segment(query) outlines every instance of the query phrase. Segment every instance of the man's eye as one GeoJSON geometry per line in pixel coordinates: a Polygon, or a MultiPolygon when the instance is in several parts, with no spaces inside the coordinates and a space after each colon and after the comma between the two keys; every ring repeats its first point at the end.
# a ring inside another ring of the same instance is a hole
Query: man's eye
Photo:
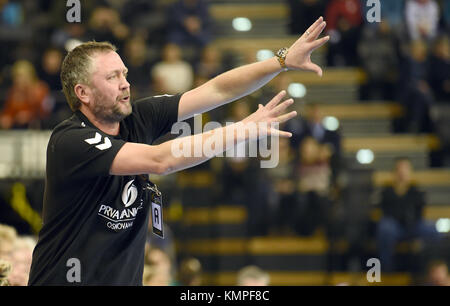
{"type": "Polygon", "coordinates": [[[111,75],[113,76],[109,76],[107,79],[109,80],[115,78],[115,75],[111,75]]]}

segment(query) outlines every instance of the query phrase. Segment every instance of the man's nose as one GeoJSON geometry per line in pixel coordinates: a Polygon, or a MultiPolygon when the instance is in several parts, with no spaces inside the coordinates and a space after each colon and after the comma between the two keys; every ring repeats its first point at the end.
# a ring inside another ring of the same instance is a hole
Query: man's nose
{"type": "Polygon", "coordinates": [[[122,90],[130,88],[130,84],[127,80],[125,76],[122,76],[122,80],[120,84],[120,89],[122,90]]]}

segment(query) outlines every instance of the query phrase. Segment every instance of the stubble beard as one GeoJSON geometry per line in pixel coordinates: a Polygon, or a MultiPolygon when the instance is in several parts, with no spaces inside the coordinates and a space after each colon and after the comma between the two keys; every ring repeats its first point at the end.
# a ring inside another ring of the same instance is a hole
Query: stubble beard
{"type": "Polygon", "coordinates": [[[107,123],[115,123],[119,122],[131,114],[132,110],[132,106],[130,100],[127,102],[128,106],[127,110],[122,110],[121,104],[123,103],[117,100],[112,106],[108,106],[104,101],[107,100],[105,96],[97,92],[95,95],[95,101],[94,106],[92,111],[96,118],[101,121],[107,123]]]}

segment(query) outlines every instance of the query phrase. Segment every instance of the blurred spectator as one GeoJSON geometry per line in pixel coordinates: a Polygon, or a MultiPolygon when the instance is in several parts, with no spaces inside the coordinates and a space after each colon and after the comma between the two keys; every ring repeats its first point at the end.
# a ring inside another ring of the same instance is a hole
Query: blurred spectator
{"type": "Polygon", "coordinates": [[[41,60],[41,66],[39,70],[39,75],[40,79],[47,83],[51,91],[58,91],[62,90],[62,87],[60,79],[60,72],[61,66],[63,59],[63,54],[59,49],[50,47],[50,48],[46,49],[43,54],[41,60]]]}
{"type": "Polygon", "coordinates": [[[31,265],[33,249],[34,249],[36,243],[34,239],[30,237],[18,237],[15,242],[13,251],[10,258],[10,262],[12,263],[12,268],[11,272],[9,276],[9,280],[12,286],[27,286],[30,269],[31,265]]]}
{"type": "Polygon", "coordinates": [[[402,26],[404,22],[405,0],[397,0],[393,1],[389,0],[387,1],[381,1],[381,15],[383,19],[385,19],[391,29],[395,31],[395,29],[402,26]]]}
{"type": "Polygon", "coordinates": [[[103,41],[107,41],[117,46],[119,50],[122,49],[124,41],[128,37],[129,33],[129,29],[126,25],[122,23],[118,11],[112,8],[100,6],[95,8],[89,20],[88,36],[90,40],[103,41]]]}
{"type": "Polygon", "coordinates": [[[449,30],[450,32],[450,0],[443,0],[443,20],[445,28],[444,31],[446,31],[448,33],[449,30]]]}
{"type": "Polygon", "coordinates": [[[168,11],[168,22],[169,34],[168,41],[182,46],[191,45],[201,48],[207,45],[211,39],[211,22],[208,7],[208,2],[204,0],[177,0],[168,11]]]}
{"type": "Polygon", "coordinates": [[[174,44],[166,44],[162,51],[162,61],[156,64],[153,68],[151,72],[154,87],[154,91],[159,94],[174,94],[186,92],[192,88],[193,82],[193,70],[190,64],[182,59],[180,47],[174,44]]]}
{"type": "Polygon", "coordinates": [[[0,115],[0,124],[3,129],[16,128],[40,128],[40,121],[48,116],[53,106],[48,98],[49,93],[49,89],[47,84],[37,78],[34,66],[29,62],[24,60],[20,60],[13,65],[12,72],[12,86],[8,91],[4,107],[0,115]]]}
{"type": "Polygon", "coordinates": [[[196,74],[197,75],[207,79],[207,80],[211,79],[224,72],[226,72],[222,64],[222,58],[221,53],[215,46],[209,45],[204,48],[200,59],[195,68],[196,74]]]}
{"type": "Polygon", "coordinates": [[[406,112],[405,117],[402,119],[401,126],[397,128],[402,132],[425,133],[433,132],[433,123],[430,116],[430,109],[434,102],[432,92],[427,81],[428,77],[427,45],[422,41],[414,41],[409,44],[408,53],[404,59],[401,70],[401,95],[400,100],[404,107],[406,112]]]}
{"type": "Polygon", "coordinates": [[[160,249],[156,248],[150,246],[150,247],[146,249],[143,284],[147,286],[166,286],[171,285],[172,281],[172,268],[170,259],[167,253],[160,249]]]}
{"type": "Polygon", "coordinates": [[[442,260],[434,260],[428,264],[427,273],[426,278],[425,285],[432,286],[450,286],[450,277],[448,271],[448,266],[446,262],[442,260]]]}
{"type": "MultiPolygon", "coordinates": [[[[258,159],[249,156],[250,143],[246,142],[238,145],[224,153],[225,158],[223,164],[223,168],[220,173],[220,177],[222,182],[221,200],[226,203],[237,205],[245,205],[248,211],[247,226],[248,234],[251,236],[267,235],[270,214],[269,216],[269,205],[270,183],[262,173],[258,159]]],[[[237,122],[251,114],[249,101],[240,101],[229,104],[230,117],[226,118],[225,122],[237,122]]],[[[250,144],[255,146],[255,143],[250,144]]]]}
{"type": "Polygon", "coordinates": [[[357,44],[359,40],[360,31],[360,27],[362,23],[362,12],[360,0],[330,0],[327,5],[326,9],[325,18],[327,25],[326,30],[330,38],[328,49],[327,60],[328,66],[355,66],[358,64],[357,59],[357,44]]]}
{"type": "Polygon", "coordinates": [[[331,153],[330,163],[332,171],[332,175],[331,179],[333,184],[335,184],[338,176],[342,167],[341,162],[341,136],[339,130],[331,130],[326,128],[323,123],[323,117],[319,105],[315,104],[311,104],[307,109],[305,118],[295,118],[289,121],[286,126],[286,130],[292,133],[291,144],[296,150],[305,137],[312,137],[321,144],[327,145],[331,153]]]}
{"type": "Polygon", "coordinates": [[[326,229],[328,222],[328,213],[331,206],[331,202],[329,198],[331,179],[331,170],[329,162],[331,152],[328,146],[319,144],[313,137],[305,137],[301,143],[299,151],[300,159],[298,169],[297,203],[294,211],[295,217],[295,228],[298,234],[305,236],[311,235],[321,226],[326,229]]]}
{"type": "Polygon", "coordinates": [[[291,233],[294,227],[295,220],[293,218],[292,212],[295,210],[296,194],[295,161],[295,154],[290,146],[289,139],[283,138],[279,138],[279,147],[278,151],[279,157],[279,162],[277,167],[267,169],[267,173],[271,182],[275,197],[272,215],[272,226],[275,231],[275,233],[280,232],[283,234],[287,234],[291,233]]]}
{"type": "Polygon", "coordinates": [[[324,15],[325,11],[325,0],[288,0],[289,5],[290,9],[290,21],[289,25],[291,34],[302,34],[308,29],[310,25],[314,23],[319,17],[324,15]]]}
{"type": "Polygon", "coordinates": [[[17,238],[17,232],[14,227],[9,226],[4,224],[0,224],[0,259],[9,260],[11,255],[14,248],[15,242],[17,238]]]}
{"type": "Polygon", "coordinates": [[[4,260],[0,259],[0,287],[3,286],[10,286],[10,283],[8,279],[10,271],[11,271],[11,264],[8,262],[4,260]]]}
{"type": "Polygon", "coordinates": [[[367,74],[367,83],[361,86],[360,95],[362,100],[391,100],[395,99],[395,88],[397,84],[398,76],[398,62],[395,37],[392,32],[392,28],[388,22],[383,19],[380,23],[376,23],[376,26],[365,26],[362,31],[361,39],[358,45],[358,53],[361,66],[367,74]]]}
{"type": "Polygon", "coordinates": [[[202,268],[201,264],[199,260],[195,258],[187,258],[181,261],[180,266],[178,273],[178,279],[179,285],[184,286],[198,286],[202,285],[202,268]]]}
{"type": "Polygon", "coordinates": [[[444,101],[448,103],[450,100],[450,44],[448,36],[441,36],[436,42],[433,49],[432,53],[430,56],[430,67],[429,80],[431,88],[432,88],[437,101],[444,101]]]}
{"type": "Polygon", "coordinates": [[[151,65],[148,54],[148,49],[145,40],[140,36],[135,36],[125,41],[124,58],[124,62],[128,69],[128,75],[127,79],[131,86],[132,96],[136,99],[149,95],[151,87],[151,80],[150,76],[151,70],[151,65]]]}
{"type": "Polygon", "coordinates": [[[23,24],[24,20],[24,14],[23,5],[20,1],[16,1],[0,0],[0,23],[2,26],[13,27],[17,27],[23,24]]]}
{"type": "Polygon", "coordinates": [[[270,278],[269,274],[258,267],[253,265],[252,265],[241,268],[238,272],[237,277],[237,286],[269,286],[270,282],[270,278]]]}
{"type": "Polygon", "coordinates": [[[413,171],[411,163],[408,158],[398,158],[395,163],[395,167],[393,175],[393,182],[391,186],[387,186],[383,188],[379,205],[382,212],[382,217],[377,226],[377,237],[379,257],[381,262],[381,267],[386,271],[392,271],[395,269],[394,252],[397,242],[404,240],[418,239],[423,240],[433,240],[439,237],[434,225],[425,221],[423,217],[425,202],[424,193],[419,191],[413,183],[412,178],[413,171]]]}
{"type": "Polygon", "coordinates": [[[412,40],[417,40],[421,39],[429,41],[435,38],[437,34],[439,18],[439,6],[435,0],[410,0],[406,2],[405,11],[405,15],[406,21],[409,37],[412,40]]]}

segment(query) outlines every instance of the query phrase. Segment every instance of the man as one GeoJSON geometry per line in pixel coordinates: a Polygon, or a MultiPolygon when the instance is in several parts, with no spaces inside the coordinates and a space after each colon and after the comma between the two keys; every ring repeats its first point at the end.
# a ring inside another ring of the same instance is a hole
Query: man
{"type": "Polygon", "coordinates": [[[387,186],[382,190],[381,200],[379,204],[382,212],[382,217],[379,222],[377,228],[377,235],[378,249],[383,271],[391,272],[396,268],[394,258],[395,245],[402,240],[420,239],[427,242],[435,241],[439,238],[439,234],[436,230],[433,223],[430,223],[424,220],[424,208],[426,204],[424,194],[414,184],[412,179],[413,169],[410,160],[404,157],[396,158],[394,173],[393,172],[394,180],[392,186],[387,186]]]}
{"type": "MultiPolygon", "coordinates": [[[[192,90],[180,95],[145,98],[130,105],[130,84],[126,81],[127,69],[113,46],[108,43],[85,43],[69,52],[64,61],[61,74],[64,93],[75,115],[55,128],[48,144],[46,182],[43,212],[43,226],[34,252],[29,285],[142,285],[145,243],[150,205],[146,189],[148,182],[144,174],[168,174],[200,164],[213,156],[205,155],[191,157],[176,156],[171,152],[175,139],[158,145],[151,145],[156,139],[170,130],[173,124],[240,98],[258,89],[282,71],[290,69],[310,70],[322,75],[322,69],[310,61],[310,53],[328,41],[328,37],[317,39],[325,26],[322,16],[287,50],[280,51],[277,57],[231,70],[192,90]]],[[[224,145],[213,148],[215,156],[227,149],[227,141],[235,144],[250,140],[251,133],[234,133],[237,126],[244,127],[251,124],[259,124],[269,135],[276,134],[282,137],[291,137],[290,133],[274,129],[270,123],[282,123],[294,117],[296,112],[285,113],[286,108],[293,103],[292,99],[280,103],[286,93],[281,92],[265,106],[260,105],[258,110],[239,123],[184,138],[184,145],[190,145],[195,152],[198,146],[205,142],[218,143],[220,139],[224,145]],[[195,136],[201,141],[191,141],[195,136]]]]}

